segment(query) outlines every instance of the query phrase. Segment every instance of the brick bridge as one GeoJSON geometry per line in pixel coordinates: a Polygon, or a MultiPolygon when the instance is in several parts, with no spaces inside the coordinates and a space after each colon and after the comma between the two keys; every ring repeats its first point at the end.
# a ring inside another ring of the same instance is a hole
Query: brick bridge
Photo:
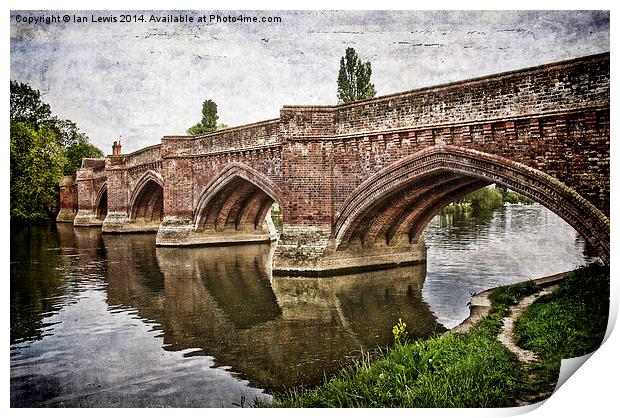
{"type": "Polygon", "coordinates": [[[274,273],[318,274],[357,268],[384,267],[426,259],[423,231],[430,219],[447,204],[479,188],[496,182],[540,202],[566,221],[608,262],[610,247],[609,204],[610,187],[609,166],[609,53],[505,73],[431,87],[338,106],[284,106],[279,118],[198,136],[164,136],[159,144],[126,155],[120,153],[120,143],[106,159],[85,159],[75,175],[61,180],[61,209],[57,221],[72,221],[75,226],[100,226],[105,233],[157,231],[157,246],[216,245],[276,240],[278,236],[268,215],[274,201],[280,204],[283,214],[283,228],[273,260],[274,273]]]}

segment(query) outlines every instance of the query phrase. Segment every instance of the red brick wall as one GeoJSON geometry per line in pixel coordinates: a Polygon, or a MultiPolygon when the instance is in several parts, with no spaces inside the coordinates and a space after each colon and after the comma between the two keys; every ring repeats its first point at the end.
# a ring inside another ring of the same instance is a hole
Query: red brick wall
{"type": "MultiPolygon", "coordinates": [[[[432,145],[453,145],[502,156],[540,170],[564,182],[609,216],[609,53],[550,65],[397,94],[376,99],[338,106],[285,106],[281,111],[280,118],[194,137],[186,136],[163,137],[161,144],[127,155],[107,158],[105,167],[109,211],[127,211],[130,197],[136,184],[148,169],[161,174],[164,180],[164,215],[192,217],[202,193],[215,176],[233,162],[242,163],[261,173],[282,189],[284,222],[289,224],[329,226],[333,224],[335,213],[355,188],[375,173],[401,159],[432,145]]],[[[89,204],[81,197],[97,192],[102,182],[94,179],[99,163],[84,160],[93,174],[93,181],[77,181],[81,208],[89,204]]],[[[66,197],[60,204],[69,204],[66,197]]]]}
{"type": "Polygon", "coordinates": [[[241,163],[261,173],[268,179],[279,185],[282,181],[281,156],[281,147],[278,142],[278,130],[279,124],[277,120],[257,123],[198,136],[163,137],[162,142],[163,163],[162,172],[165,181],[164,194],[164,214],[183,217],[193,217],[199,199],[202,193],[215,176],[231,164],[235,162],[241,163]]]}
{"type": "Polygon", "coordinates": [[[60,202],[59,207],[62,211],[63,208],[68,213],[75,213],[75,207],[78,203],[74,200],[77,195],[76,186],[74,183],[74,176],[63,176],[59,184],[60,190],[60,197],[59,195],[60,202]]]}
{"type": "Polygon", "coordinates": [[[325,222],[325,210],[337,210],[351,192],[368,177],[385,167],[417,151],[436,144],[455,145],[503,156],[546,172],[572,187],[608,216],[609,209],[609,55],[603,55],[442,86],[429,88],[331,108],[284,108],[280,117],[284,144],[284,160],[285,193],[292,201],[287,203],[290,216],[301,219],[303,223],[325,222]],[[326,201],[323,196],[333,196],[333,202],[326,201]],[[329,117],[336,124],[330,128],[329,117]]]}

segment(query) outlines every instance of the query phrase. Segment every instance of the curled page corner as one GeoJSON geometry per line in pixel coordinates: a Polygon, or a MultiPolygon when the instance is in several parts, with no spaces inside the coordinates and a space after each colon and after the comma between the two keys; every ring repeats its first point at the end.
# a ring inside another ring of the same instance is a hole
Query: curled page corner
{"type": "MultiPolygon", "coordinates": [[[[562,359],[560,369],[558,380],[554,389],[554,393],[581,367],[598,349],[583,356],[566,359],[562,359]]],[[[617,305],[613,298],[610,297],[610,310],[608,318],[608,323],[606,332],[599,348],[607,341],[615,326],[617,314],[617,305]]]]}
{"type": "Polygon", "coordinates": [[[594,353],[595,351],[582,356],[566,359],[562,359],[561,362],[560,371],[557,383],[555,388],[554,393],[581,367],[594,353]]]}

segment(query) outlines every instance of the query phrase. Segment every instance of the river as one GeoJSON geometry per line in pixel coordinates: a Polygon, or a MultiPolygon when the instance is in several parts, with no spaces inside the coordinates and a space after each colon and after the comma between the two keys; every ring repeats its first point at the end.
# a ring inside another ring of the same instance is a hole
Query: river
{"type": "Polygon", "coordinates": [[[424,338],[455,326],[466,318],[471,294],[492,287],[570,270],[591,260],[584,253],[585,243],[568,224],[540,205],[512,205],[485,216],[435,216],[424,233],[428,249],[428,263],[382,271],[323,278],[272,277],[270,268],[273,245],[254,245],[219,248],[157,248],[154,234],[102,235],[97,228],[75,228],[67,224],[11,229],[10,406],[228,407],[254,404],[255,399],[269,400],[272,392],[301,385],[312,386],[357,358],[361,351],[386,347],[392,342],[391,327],[402,317],[412,338],[424,338]]]}

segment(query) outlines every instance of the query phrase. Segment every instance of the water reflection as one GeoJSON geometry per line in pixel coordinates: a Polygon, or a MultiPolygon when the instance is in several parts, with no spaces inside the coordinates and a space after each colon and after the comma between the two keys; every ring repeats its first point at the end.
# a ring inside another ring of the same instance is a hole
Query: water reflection
{"type": "MultiPolygon", "coordinates": [[[[162,350],[164,340],[160,326],[146,314],[160,314],[164,305],[164,280],[156,261],[153,236],[133,236],[125,241],[103,237],[95,229],[61,228],[52,234],[58,246],[50,246],[51,250],[60,254],[57,264],[49,264],[37,271],[41,288],[55,288],[53,307],[41,315],[41,329],[45,331],[42,339],[26,339],[11,346],[11,406],[136,406],[231,406],[244,398],[251,402],[255,398],[269,398],[262,390],[251,386],[247,380],[225,368],[218,368],[212,356],[189,357],[191,349],[176,351],[162,350]],[[59,283],[53,281],[55,270],[65,279],[59,283]],[[145,312],[138,312],[137,305],[145,312]]],[[[46,259],[39,253],[16,247],[11,259],[22,259],[26,265],[44,263],[46,259]]],[[[19,304],[19,299],[12,299],[16,309],[34,317],[41,311],[19,304]]],[[[49,231],[36,228],[28,232],[34,238],[44,237],[49,231]]],[[[20,287],[18,275],[11,286],[20,287]]]]}
{"type": "Polygon", "coordinates": [[[371,349],[391,343],[391,327],[400,317],[409,322],[413,335],[422,337],[441,329],[421,297],[421,287],[425,272],[423,266],[392,270],[388,273],[372,273],[320,279],[270,278],[269,268],[272,249],[267,245],[258,245],[218,248],[158,248],[154,250],[156,264],[148,260],[145,251],[144,237],[104,236],[108,259],[113,260],[130,249],[132,262],[119,265],[111,262],[108,271],[108,301],[111,306],[133,306],[140,316],[156,322],[162,331],[166,350],[193,349],[192,356],[200,353],[213,355],[217,364],[228,365],[261,387],[276,390],[301,384],[310,385],[321,381],[324,374],[334,372],[361,349],[371,349]],[[126,267],[146,263],[158,266],[160,273],[150,273],[150,278],[159,277],[162,284],[145,286],[143,274],[126,267]]]}
{"type": "Polygon", "coordinates": [[[441,323],[450,328],[461,322],[470,313],[467,306],[472,294],[490,288],[567,271],[592,261],[592,257],[585,255],[585,243],[568,224],[556,215],[538,204],[528,205],[512,205],[494,211],[491,217],[486,214],[479,216],[469,214],[438,216],[431,221],[425,231],[425,237],[428,248],[427,278],[422,293],[441,323]]]}
{"type": "Polygon", "coordinates": [[[97,228],[75,228],[69,225],[11,230],[11,406],[228,406],[259,397],[269,399],[264,390],[277,391],[287,387],[316,384],[358,355],[361,349],[373,349],[391,344],[391,327],[402,317],[411,336],[421,338],[458,323],[466,316],[470,292],[573,268],[587,260],[583,255],[584,243],[568,225],[539,205],[501,209],[488,219],[457,217],[433,220],[425,232],[429,264],[346,276],[315,278],[272,277],[270,273],[272,247],[265,245],[213,248],[155,248],[155,235],[101,235],[97,228]]]}

